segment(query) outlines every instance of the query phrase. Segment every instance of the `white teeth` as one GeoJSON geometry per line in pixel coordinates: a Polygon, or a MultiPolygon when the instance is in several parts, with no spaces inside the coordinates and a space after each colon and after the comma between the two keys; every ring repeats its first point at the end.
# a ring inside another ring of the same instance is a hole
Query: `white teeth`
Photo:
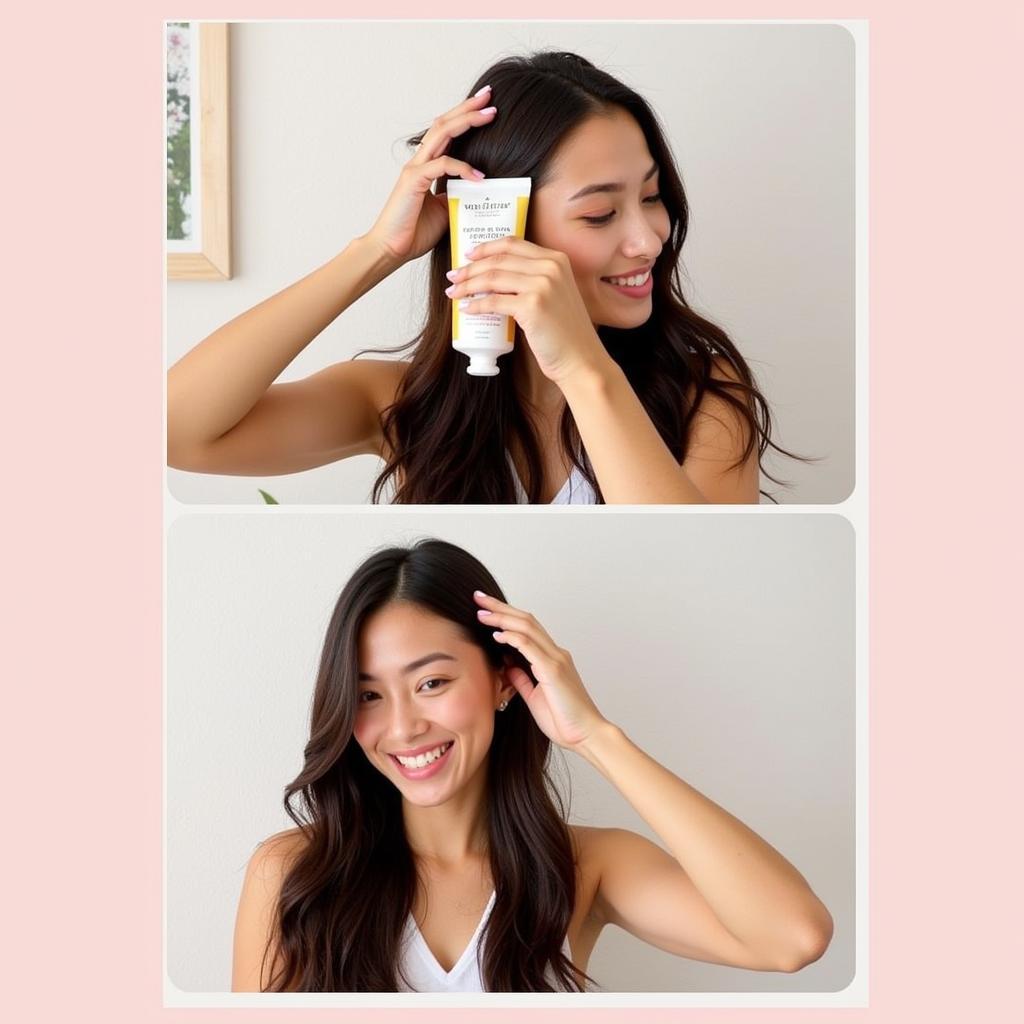
{"type": "Polygon", "coordinates": [[[614,278],[608,278],[611,284],[621,286],[635,287],[646,283],[650,275],[650,270],[641,275],[637,275],[626,277],[614,278]]]}
{"type": "Polygon", "coordinates": [[[405,767],[417,769],[425,767],[439,758],[451,745],[451,741],[431,750],[413,757],[403,757],[395,754],[396,759],[405,767]]]}

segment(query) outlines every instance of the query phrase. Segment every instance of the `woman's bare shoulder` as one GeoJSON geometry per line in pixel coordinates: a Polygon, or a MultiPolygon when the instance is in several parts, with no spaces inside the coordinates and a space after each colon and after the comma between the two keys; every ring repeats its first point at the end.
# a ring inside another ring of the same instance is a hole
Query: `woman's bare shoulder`
{"type": "Polygon", "coordinates": [[[596,866],[619,851],[630,847],[637,835],[625,829],[576,825],[570,825],[569,829],[572,837],[577,862],[588,867],[596,866]]]}
{"type": "Polygon", "coordinates": [[[571,826],[579,874],[584,881],[599,887],[605,877],[617,873],[623,863],[659,863],[665,855],[663,850],[650,840],[636,832],[627,829],[571,826]]]}
{"type": "Polygon", "coordinates": [[[571,825],[569,829],[572,842],[578,877],[584,893],[595,894],[608,865],[620,858],[634,854],[640,846],[647,844],[647,840],[635,833],[626,829],[571,825]]]}
{"type": "Polygon", "coordinates": [[[347,409],[373,411],[375,420],[393,403],[410,364],[407,360],[355,358],[332,364],[302,380],[283,385],[275,385],[271,392],[289,389],[295,390],[295,397],[307,407],[318,398],[327,403],[335,411],[347,409]]]}
{"type": "Polygon", "coordinates": [[[300,829],[296,828],[274,834],[259,844],[249,860],[238,906],[235,924],[232,975],[232,991],[262,992],[268,977],[265,972],[266,965],[274,963],[274,940],[276,925],[276,907],[284,880],[307,843],[307,838],[300,829]]]}
{"type": "Polygon", "coordinates": [[[328,371],[360,386],[377,410],[382,411],[391,405],[410,365],[407,360],[385,359],[354,359],[333,365],[328,371]]]}
{"type": "Polygon", "coordinates": [[[622,855],[621,842],[634,834],[621,829],[569,825],[577,873],[576,903],[569,928],[569,939],[575,965],[585,970],[600,933],[607,922],[598,898],[601,880],[610,858],[622,855]]]}
{"type": "Polygon", "coordinates": [[[300,828],[292,828],[272,835],[258,844],[249,861],[248,870],[250,875],[266,883],[279,882],[294,864],[298,856],[304,851],[308,844],[308,837],[300,828]]]}

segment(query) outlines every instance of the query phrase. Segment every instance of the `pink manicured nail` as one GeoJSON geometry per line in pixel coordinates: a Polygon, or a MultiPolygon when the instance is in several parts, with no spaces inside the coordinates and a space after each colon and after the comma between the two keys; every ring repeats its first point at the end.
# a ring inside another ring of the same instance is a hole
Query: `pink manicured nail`
{"type": "MultiPolygon", "coordinates": [[[[466,258],[471,258],[473,257],[477,247],[475,246],[465,252],[466,258]]],[[[481,595],[484,596],[489,596],[487,595],[481,595]]]]}
{"type": "Polygon", "coordinates": [[[477,611],[479,617],[484,617],[489,616],[493,613],[490,610],[481,609],[477,611]]]}
{"type": "Polygon", "coordinates": [[[491,90],[491,85],[485,85],[479,90],[474,94],[474,98],[480,97],[484,95],[491,90]]]}
{"type": "Polygon", "coordinates": [[[491,114],[496,113],[496,106],[490,106],[485,108],[482,108],[479,112],[483,114],[491,114]]]}
{"type": "Polygon", "coordinates": [[[471,173],[475,178],[480,179],[485,179],[485,173],[477,169],[473,169],[471,173]]]}
{"type": "Polygon", "coordinates": [[[445,294],[450,298],[452,297],[455,290],[457,286],[453,285],[445,290],[445,294]]]}
{"type": "Polygon", "coordinates": [[[458,269],[454,269],[446,272],[446,276],[450,281],[454,281],[458,275],[458,269]]]}

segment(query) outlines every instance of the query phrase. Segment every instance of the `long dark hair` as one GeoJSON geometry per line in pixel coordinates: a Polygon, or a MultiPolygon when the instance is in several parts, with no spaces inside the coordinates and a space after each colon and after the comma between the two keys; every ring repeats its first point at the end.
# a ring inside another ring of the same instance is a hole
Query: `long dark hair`
{"type": "MultiPolygon", "coordinates": [[[[401,938],[416,895],[417,871],[404,831],[399,790],[372,766],[352,736],[358,691],[357,643],[367,616],[391,601],[409,601],[460,626],[469,640],[480,646],[493,668],[512,662],[530,672],[525,659],[501,647],[476,616],[474,589],[504,599],[496,581],[478,560],[458,546],[429,539],[407,548],[395,547],[376,552],[357,569],[341,593],[328,626],[312,704],[310,735],[302,770],[285,791],[285,808],[307,840],[284,879],[278,902],[275,926],[263,965],[275,945],[266,991],[397,991],[401,938]]],[[[496,898],[483,935],[481,971],[488,991],[537,991],[580,990],[580,981],[561,949],[575,902],[576,866],[565,814],[547,770],[550,742],[534,722],[523,701],[515,699],[497,716],[487,769],[487,817],[489,856],[496,898]]]]}
{"type": "MultiPolygon", "coordinates": [[[[660,171],[659,190],[671,224],[670,238],[653,266],[653,314],[645,324],[632,330],[600,326],[598,332],[608,352],[619,364],[663,440],[680,463],[686,455],[693,417],[706,393],[719,397],[736,413],[746,442],[738,466],[756,449],[760,462],[768,446],[783,452],[771,439],[771,413],[745,361],[724,331],[692,310],[683,295],[678,262],[688,225],[688,204],[673,155],[655,114],[635,91],[576,54],[546,51],[502,60],[485,70],[466,95],[489,83],[501,115],[483,130],[472,130],[452,140],[447,153],[494,177],[531,177],[534,191],[545,185],[558,145],[588,117],[622,108],[637,121],[660,171]]],[[[516,394],[512,372],[485,379],[467,376],[464,357],[451,348],[451,302],[444,294],[451,265],[450,241],[446,233],[434,248],[430,263],[427,319],[419,335],[400,350],[415,346],[405,377],[382,423],[387,446],[386,464],[373,488],[373,500],[379,500],[388,481],[394,481],[396,503],[516,503],[516,485],[508,454],[516,444],[527,470],[522,483],[530,503],[539,503],[542,484],[540,445],[524,398],[516,394]]],[[[600,489],[568,406],[561,417],[560,438],[564,450],[600,496],[600,489]]],[[[512,360],[525,343],[519,330],[512,360]]]]}

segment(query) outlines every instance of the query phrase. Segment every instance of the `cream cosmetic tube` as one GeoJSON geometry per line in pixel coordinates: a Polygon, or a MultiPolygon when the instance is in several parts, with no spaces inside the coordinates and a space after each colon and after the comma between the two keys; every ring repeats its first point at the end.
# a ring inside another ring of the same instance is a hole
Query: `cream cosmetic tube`
{"type": "MultiPolygon", "coordinates": [[[[531,184],[531,178],[499,178],[470,181],[452,178],[446,185],[449,206],[452,268],[456,269],[468,262],[464,254],[478,244],[512,235],[524,239],[531,184]]],[[[455,349],[469,357],[468,374],[490,377],[499,373],[497,358],[512,351],[516,322],[510,317],[498,314],[465,314],[454,301],[452,315],[452,344],[455,349]]]]}

